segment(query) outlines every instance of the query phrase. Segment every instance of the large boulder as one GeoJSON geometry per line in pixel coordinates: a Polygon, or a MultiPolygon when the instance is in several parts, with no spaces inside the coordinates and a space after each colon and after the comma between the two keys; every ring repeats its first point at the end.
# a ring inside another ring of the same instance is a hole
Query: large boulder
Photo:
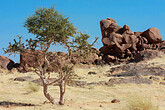
{"type": "Polygon", "coordinates": [[[4,56],[0,56],[0,67],[7,70],[11,70],[14,66],[15,63],[13,63],[15,62],[10,59],[4,56]]]}
{"type": "Polygon", "coordinates": [[[112,33],[111,33],[110,37],[109,35],[110,44],[113,45],[117,43],[121,44],[122,43],[122,39],[123,39],[122,35],[114,32],[112,33]]]}
{"type": "Polygon", "coordinates": [[[115,23],[117,22],[111,18],[106,18],[108,19],[104,19],[100,21],[100,25],[102,30],[107,29],[108,28],[110,24],[115,23]]]}
{"type": "Polygon", "coordinates": [[[111,53],[111,50],[107,47],[109,46],[104,46],[100,48],[99,51],[105,54],[107,54],[111,53]]]}
{"type": "Polygon", "coordinates": [[[134,35],[134,32],[129,29],[131,28],[127,25],[124,25],[122,29],[122,32],[125,33],[123,34],[134,35]]]}
{"type": "Polygon", "coordinates": [[[108,38],[104,38],[102,39],[103,45],[108,46],[110,48],[114,47],[115,45],[120,44],[122,43],[122,39],[123,39],[122,35],[114,32],[112,32],[108,38]]]}
{"type": "Polygon", "coordinates": [[[108,19],[104,19],[100,21],[100,26],[102,34],[102,38],[109,37],[109,36],[112,32],[116,32],[122,28],[116,24],[116,21],[111,18],[106,18],[108,19]]]}
{"type": "Polygon", "coordinates": [[[117,23],[111,23],[108,28],[108,30],[107,28],[108,33],[117,32],[118,33],[121,28],[118,24],[117,26],[117,23]]]}
{"type": "Polygon", "coordinates": [[[20,53],[20,68],[21,66],[23,68],[22,72],[23,71],[27,72],[29,67],[34,67],[34,68],[39,66],[40,64],[43,65],[41,64],[43,59],[42,57],[43,55],[42,56],[42,51],[40,50],[31,51],[33,50],[27,50],[24,52],[20,53]]]}
{"type": "Polygon", "coordinates": [[[138,41],[138,40],[137,36],[134,35],[122,34],[123,38],[123,42],[124,44],[128,44],[137,43],[138,41]]]}
{"type": "Polygon", "coordinates": [[[102,41],[104,46],[112,47],[110,46],[115,45],[115,43],[110,43],[110,39],[108,38],[103,38],[102,41]]]}
{"type": "Polygon", "coordinates": [[[149,29],[143,32],[142,35],[143,36],[145,36],[150,44],[154,44],[159,43],[162,41],[162,38],[158,29],[159,28],[149,28],[149,29]]]}

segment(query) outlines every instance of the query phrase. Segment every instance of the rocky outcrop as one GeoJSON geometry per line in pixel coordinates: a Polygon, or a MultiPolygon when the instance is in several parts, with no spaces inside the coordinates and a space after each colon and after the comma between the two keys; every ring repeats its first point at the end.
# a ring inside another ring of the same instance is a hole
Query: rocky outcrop
{"type": "Polygon", "coordinates": [[[15,62],[10,59],[4,56],[0,56],[0,68],[2,68],[6,70],[11,70],[14,66],[15,63],[13,63],[15,62]]]}
{"type": "Polygon", "coordinates": [[[129,64],[123,65],[116,67],[110,69],[109,71],[110,73],[106,76],[111,77],[126,77],[139,76],[137,77],[144,76],[154,76],[165,77],[165,70],[162,68],[158,66],[152,67],[148,65],[144,64],[138,64],[134,63],[136,64],[129,64]]]}
{"type": "Polygon", "coordinates": [[[163,54],[164,56],[164,52],[157,50],[143,50],[137,53],[136,54],[134,57],[134,61],[136,62],[149,60],[157,57],[161,57],[163,54]]]}
{"type": "Polygon", "coordinates": [[[118,84],[151,84],[156,81],[156,82],[160,82],[161,80],[159,79],[163,79],[165,76],[165,70],[160,66],[158,66],[154,65],[156,66],[146,64],[138,63],[131,63],[123,65],[122,65],[115,67],[111,68],[108,72],[110,73],[106,75],[109,77],[110,77],[110,78],[107,84],[108,85],[113,86],[111,85],[118,84]]]}
{"type": "Polygon", "coordinates": [[[111,86],[115,84],[152,84],[152,81],[150,79],[137,77],[129,77],[127,78],[113,78],[109,79],[108,84],[109,85],[111,86]]]}
{"type": "MultiPolygon", "coordinates": [[[[71,55],[71,59],[67,59],[69,58],[68,54],[67,54],[63,52],[51,52],[47,53],[47,59],[51,65],[50,64],[47,70],[47,71],[56,72],[57,72],[60,67],[60,65],[63,66],[66,64],[70,64],[71,63],[75,64],[77,63],[90,64],[94,63],[95,60],[98,59],[98,55],[96,53],[92,53],[92,54],[87,57],[89,58],[84,59],[79,57],[77,54],[73,54],[71,55]]],[[[36,68],[40,66],[41,65],[43,65],[43,55],[41,50],[36,50],[34,51],[30,50],[26,50],[25,52],[20,54],[20,66],[18,68],[19,72],[26,72],[30,71],[30,67],[36,68]]]]}
{"type": "Polygon", "coordinates": [[[18,68],[19,71],[22,72],[28,72],[29,71],[29,67],[34,67],[35,68],[39,66],[39,65],[43,65],[41,64],[43,59],[42,52],[41,50],[31,51],[32,50],[27,50],[24,52],[20,53],[20,66],[18,68]]]}
{"type": "Polygon", "coordinates": [[[159,31],[157,28],[150,28],[147,30],[143,32],[135,32],[131,31],[129,26],[128,25],[124,25],[121,29],[121,27],[117,25],[116,21],[111,18],[107,18],[100,21],[100,25],[102,34],[102,39],[103,47],[99,48],[100,52],[104,54],[102,59],[106,61],[108,63],[114,62],[116,63],[121,62],[124,60],[122,59],[127,59],[130,61],[134,61],[134,57],[138,55],[135,55],[141,53],[141,51],[148,49],[154,50],[158,50],[165,51],[165,42],[163,41],[159,31]]]}
{"type": "MultiPolygon", "coordinates": [[[[20,54],[20,65],[18,69],[21,72],[29,72],[30,70],[29,68],[31,67],[36,68],[43,65],[44,61],[43,54],[41,50],[36,50],[34,51],[30,50],[26,50],[26,51],[20,54]]],[[[56,53],[49,52],[51,53],[47,53],[47,60],[52,64],[48,67],[47,71],[52,71],[57,72],[58,70],[59,63],[61,65],[63,65],[65,60],[66,63],[70,62],[67,59],[67,55],[63,52],[54,52],[56,53]]]]}

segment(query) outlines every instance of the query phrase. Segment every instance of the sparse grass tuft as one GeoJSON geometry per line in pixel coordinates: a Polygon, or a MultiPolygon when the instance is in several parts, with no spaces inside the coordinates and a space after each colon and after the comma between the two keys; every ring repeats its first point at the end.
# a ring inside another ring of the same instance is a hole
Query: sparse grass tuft
{"type": "Polygon", "coordinates": [[[6,70],[0,67],[0,73],[9,74],[11,72],[8,70],[6,70]]]}
{"type": "Polygon", "coordinates": [[[131,97],[127,99],[127,104],[125,108],[125,110],[159,110],[158,107],[159,106],[154,106],[151,100],[151,98],[147,97],[133,96],[131,96],[131,97]]]}
{"type": "Polygon", "coordinates": [[[165,54],[164,56],[161,57],[164,58],[165,58],[165,54]]]}
{"type": "Polygon", "coordinates": [[[37,92],[38,92],[40,88],[37,84],[29,82],[28,85],[27,90],[28,88],[28,93],[37,92]]]}

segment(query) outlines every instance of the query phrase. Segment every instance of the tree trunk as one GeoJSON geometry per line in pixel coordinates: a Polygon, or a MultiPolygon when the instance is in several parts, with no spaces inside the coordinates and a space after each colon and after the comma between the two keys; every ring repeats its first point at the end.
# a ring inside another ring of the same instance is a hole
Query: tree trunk
{"type": "MultiPolygon", "coordinates": [[[[42,82],[43,86],[43,91],[45,96],[52,104],[56,104],[56,102],[54,98],[48,93],[48,87],[47,80],[45,76],[47,67],[49,64],[49,63],[46,57],[46,53],[49,47],[48,47],[44,54],[44,60],[45,60],[43,65],[42,66],[42,71],[40,72],[41,74],[40,78],[42,82]]],[[[50,46],[50,45],[49,44],[49,46],[50,46]]]]}
{"type": "Polygon", "coordinates": [[[56,102],[54,98],[48,93],[48,85],[43,81],[45,80],[41,79],[42,81],[43,87],[43,91],[45,96],[52,104],[56,104],[56,102]]]}
{"type": "Polygon", "coordinates": [[[60,99],[59,103],[60,105],[64,105],[64,97],[65,89],[66,85],[65,87],[65,81],[63,80],[61,81],[59,87],[60,85],[60,99]]]}

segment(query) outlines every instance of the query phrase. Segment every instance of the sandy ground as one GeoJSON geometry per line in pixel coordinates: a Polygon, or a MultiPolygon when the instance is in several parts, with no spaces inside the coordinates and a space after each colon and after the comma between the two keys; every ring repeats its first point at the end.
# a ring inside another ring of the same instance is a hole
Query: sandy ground
{"type": "MultiPolygon", "coordinates": [[[[124,110],[125,107],[127,103],[127,99],[132,98],[138,96],[143,97],[147,97],[151,98],[153,105],[159,107],[159,110],[165,110],[165,87],[164,85],[160,85],[159,82],[155,82],[151,85],[145,84],[135,85],[137,84],[124,84],[109,86],[103,85],[105,86],[93,85],[82,87],[73,87],[67,86],[67,88],[65,96],[65,105],[62,106],[58,105],[54,105],[50,104],[44,96],[42,92],[42,86],[40,86],[40,88],[38,92],[34,92],[30,93],[28,92],[29,87],[28,89],[29,82],[21,82],[12,80],[16,77],[27,76],[31,75],[34,79],[39,77],[34,73],[23,73],[25,74],[19,73],[10,74],[8,73],[0,73],[0,102],[6,101],[20,103],[29,103],[37,105],[38,106],[30,106],[32,107],[26,106],[20,107],[12,106],[4,107],[0,106],[0,110],[124,110]],[[118,103],[112,103],[110,102],[114,99],[118,99],[121,101],[118,103]]],[[[80,65],[75,68],[75,70],[76,74],[80,77],[82,81],[87,81],[88,83],[93,82],[104,81],[108,81],[110,78],[105,76],[110,67],[108,64],[102,67],[100,66],[85,66],[83,67],[80,65]],[[99,74],[93,75],[88,75],[89,70],[90,71],[94,71],[99,74]]],[[[59,88],[54,86],[50,86],[49,90],[56,100],[59,101],[59,88]]],[[[159,65],[160,64],[165,64],[165,57],[161,57],[163,58],[159,58],[146,62],[149,64],[155,62],[155,64],[159,65]]]]}

